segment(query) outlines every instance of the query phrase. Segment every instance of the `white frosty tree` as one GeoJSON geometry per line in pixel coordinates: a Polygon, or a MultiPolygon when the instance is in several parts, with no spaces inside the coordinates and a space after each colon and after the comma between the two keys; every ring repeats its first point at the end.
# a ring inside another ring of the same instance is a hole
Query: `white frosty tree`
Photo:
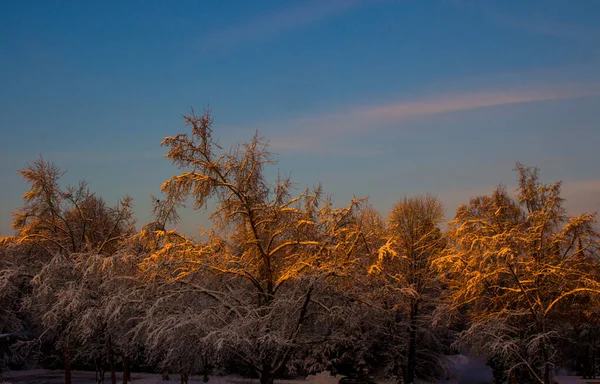
{"type": "Polygon", "coordinates": [[[455,305],[467,305],[471,318],[471,326],[461,335],[463,340],[479,351],[504,364],[509,376],[516,377],[522,382],[551,383],[551,376],[557,356],[555,347],[558,337],[558,328],[565,305],[583,295],[600,293],[598,253],[598,235],[594,229],[595,217],[591,213],[569,218],[563,209],[559,183],[548,185],[540,183],[537,169],[517,165],[519,183],[516,200],[510,197],[503,187],[498,187],[492,195],[473,198],[469,204],[458,207],[455,219],[450,223],[448,236],[450,243],[446,254],[436,265],[447,273],[455,305]]]}
{"type": "Polygon", "coordinates": [[[30,322],[26,315],[21,311],[23,300],[30,286],[29,284],[35,268],[39,268],[39,264],[26,248],[14,243],[10,237],[1,237],[0,242],[0,373],[4,370],[6,366],[11,364],[15,365],[23,362],[22,355],[14,349],[15,344],[7,343],[7,341],[26,337],[28,327],[30,322]]]}
{"type": "Polygon", "coordinates": [[[196,209],[205,207],[209,199],[214,199],[217,208],[211,215],[215,226],[204,243],[196,243],[171,232],[157,231],[157,235],[170,237],[143,265],[147,275],[172,287],[167,291],[184,298],[186,305],[174,305],[157,317],[156,332],[163,330],[166,336],[153,335],[157,340],[161,337],[181,337],[168,335],[172,330],[166,324],[179,324],[183,330],[195,327],[193,334],[199,344],[209,346],[216,351],[214,355],[233,357],[254,371],[263,384],[272,383],[274,378],[284,372],[294,353],[315,337],[307,328],[316,323],[313,316],[320,308],[318,297],[328,279],[343,273],[345,266],[353,263],[362,237],[351,218],[361,202],[354,199],[347,208],[335,208],[329,199],[323,198],[320,186],[292,197],[290,179],[280,177],[272,184],[267,181],[264,172],[265,166],[274,162],[263,139],[255,135],[250,142],[224,150],[212,136],[212,122],[209,112],[199,116],[193,115],[184,119],[192,132],[165,138],[162,144],[170,149],[167,155],[183,172],[172,177],[161,186],[166,198],[162,203],[166,218],[174,216],[175,208],[191,198],[196,209]]]}
{"type": "Polygon", "coordinates": [[[3,240],[23,249],[32,249],[38,258],[43,261],[37,270],[32,271],[32,291],[27,300],[27,308],[35,314],[44,328],[43,339],[49,340],[62,352],[65,366],[65,382],[70,383],[70,364],[72,359],[97,358],[105,353],[97,349],[110,345],[110,337],[106,332],[102,308],[105,291],[100,290],[104,277],[92,266],[96,261],[113,254],[119,249],[120,245],[133,231],[133,224],[130,198],[126,197],[114,208],[109,207],[99,198],[89,191],[85,183],[80,183],[78,187],[67,186],[64,190],[58,182],[63,173],[55,165],[41,158],[20,172],[31,188],[23,196],[25,203],[14,215],[13,227],[17,230],[16,235],[3,240]]]}
{"type": "Polygon", "coordinates": [[[5,334],[23,331],[23,320],[18,315],[21,302],[32,276],[32,268],[27,266],[27,261],[31,261],[25,250],[14,243],[10,237],[4,237],[0,239],[0,334],[5,334]]]}

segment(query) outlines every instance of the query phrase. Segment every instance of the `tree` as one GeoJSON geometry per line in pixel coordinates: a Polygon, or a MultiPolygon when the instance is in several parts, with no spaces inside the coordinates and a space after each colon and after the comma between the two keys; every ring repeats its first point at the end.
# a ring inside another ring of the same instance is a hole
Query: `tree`
{"type": "MultiPolygon", "coordinates": [[[[393,302],[377,280],[367,273],[377,257],[377,251],[385,242],[385,224],[378,211],[366,203],[360,210],[356,210],[347,220],[345,225],[358,235],[360,240],[354,244],[355,259],[336,274],[336,278],[327,282],[327,287],[320,293],[318,301],[321,310],[315,318],[317,330],[311,332],[320,336],[301,353],[297,355],[295,364],[305,371],[322,371],[327,369],[331,372],[345,375],[371,373],[383,366],[387,368],[397,363],[397,359],[388,352],[402,348],[395,343],[404,344],[389,308],[393,302]]],[[[387,373],[396,373],[392,369],[387,373]]]]}
{"type": "MultiPolygon", "coordinates": [[[[183,172],[168,179],[161,188],[167,197],[163,203],[168,218],[191,196],[196,210],[205,207],[210,198],[215,200],[216,210],[210,215],[216,225],[207,235],[207,241],[201,243],[186,239],[172,231],[157,231],[159,235],[179,239],[167,242],[150,257],[144,266],[147,275],[156,274],[164,286],[178,287],[180,294],[201,302],[187,308],[188,323],[197,327],[197,335],[205,344],[218,347],[216,355],[232,357],[255,372],[263,384],[270,384],[276,376],[284,372],[294,353],[315,338],[306,328],[317,323],[315,316],[319,307],[318,297],[324,290],[327,281],[343,271],[345,266],[352,263],[361,238],[350,217],[359,208],[360,200],[354,200],[345,208],[335,208],[330,200],[322,197],[321,186],[292,197],[291,179],[278,177],[272,185],[266,179],[265,166],[274,162],[265,141],[256,134],[250,142],[235,146],[228,151],[224,150],[212,136],[212,120],[208,111],[201,116],[194,115],[185,118],[186,125],[191,126],[191,132],[165,138],[161,144],[169,148],[167,156],[183,172]]],[[[171,308],[162,321],[183,316],[184,308],[171,308]]]]}
{"type": "Polygon", "coordinates": [[[9,239],[10,237],[0,238],[0,360],[0,373],[7,365],[23,363],[22,355],[13,349],[15,339],[22,339],[27,337],[26,331],[31,321],[20,310],[24,298],[27,293],[31,276],[31,265],[27,265],[30,260],[23,261],[28,258],[26,253],[20,253],[24,250],[9,239]]]}
{"type": "Polygon", "coordinates": [[[417,374],[428,377],[436,371],[441,361],[441,343],[436,336],[433,327],[435,310],[439,302],[440,290],[437,272],[433,269],[432,264],[444,248],[444,243],[439,225],[443,219],[443,207],[437,198],[428,195],[403,199],[394,205],[388,217],[386,239],[386,243],[379,250],[379,258],[371,269],[371,274],[382,281],[383,287],[396,297],[393,309],[397,325],[404,321],[401,338],[408,340],[396,354],[402,356],[404,362],[401,366],[404,382],[413,383],[417,374]]]}
{"type": "MultiPolygon", "coordinates": [[[[123,384],[131,382],[131,364],[135,362],[142,363],[152,363],[143,348],[149,345],[147,335],[140,331],[144,322],[145,315],[149,308],[157,304],[160,297],[153,288],[154,287],[140,271],[140,265],[151,253],[155,246],[156,238],[154,231],[158,223],[153,222],[146,225],[137,233],[126,239],[121,245],[116,253],[109,257],[97,258],[91,264],[92,268],[103,276],[103,283],[101,287],[107,294],[103,295],[102,317],[106,324],[107,330],[111,336],[111,344],[114,350],[121,355],[123,371],[123,384]]],[[[186,344],[182,350],[190,346],[186,344]]]]}
{"type": "Polygon", "coordinates": [[[596,378],[598,351],[600,347],[600,295],[586,294],[580,294],[576,300],[571,300],[562,304],[560,310],[562,320],[558,327],[558,331],[562,339],[557,346],[560,361],[566,366],[586,378],[596,378]]]}
{"type": "Polygon", "coordinates": [[[555,347],[563,308],[583,295],[600,293],[598,254],[598,235],[594,228],[595,218],[591,213],[569,218],[563,209],[559,183],[548,185],[540,183],[537,168],[528,168],[517,163],[516,170],[520,178],[516,199],[509,196],[504,187],[498,187],[492,195],[473,198],[469,204],[458,207],[455,219],[449,223],[449,246],[445,255],[437,263],[440,270],[445,271],[453,292],[454,305],[468,305],[471,326],[461,334],[461,340],[498,362],[502,362],[509,376],[518,377],[521,382],[536,382],[549,384],[557,355],[555,347]]]}
{"type": "Polygon", "coordinates": [[[15,236],[5,240],[35,250],[37,257],[44,262],[38,264],[39,268],[33,272],[32,291],[27,300],[27,308],[37,315],[45,329],[42,336],[53,342],[54,346],[62,350],[65,367],[65,382],[70,383],[70,364],[72,359],[85,357],[98,358],[103,354],[99,348],[107,346],[107,341],[101,307],[103,292],[99,290],[103,277],[90,267],[92,262],[115,253],[119,249],[120,243],[134,231],[131,207],[131,198],[126,197],[114,208],[107,207],[104,201],[89,191],[86,183],[82,182],[76,187],[68,186],[64,189],[60,186],[59,180],[64,173],[53,164],[40,158],[19,172],[32,187],[23,196],[25,203],[14,215],[13,227],[18,232],[15,236]]]}

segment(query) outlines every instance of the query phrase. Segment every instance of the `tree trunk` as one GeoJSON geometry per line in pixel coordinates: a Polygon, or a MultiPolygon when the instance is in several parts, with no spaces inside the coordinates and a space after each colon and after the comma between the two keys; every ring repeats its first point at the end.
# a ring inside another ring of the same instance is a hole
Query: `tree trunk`
{"type": "Polygon", "coordinates": [[[69,353],[68,348],[66,348],[64,352],[64,362],[65,380],[65,384],[70,384],[72,383],[71,378],[71,365],[69,353]]]}
{"type": "Polygon", "coordinates": [[[592,374],[591,378],[594,379],[596,378],[596,352],[595,345],[596,343],[594,339],[592,346],[592,350],[591,365],[591,374],[592,374]]]}
{"type": "Polygon", "coordinates": [[[103,384],[105,379],[105,372],[104,368],[100,367],[101,368],[97,368],[96,373],[96,383],[99,384],[103,384]]]}
{"type": "Polygon", "coordinates": [[[261,372],[260,379],[260,384],[273,384],[274,380],[274,373],[269,369],[265,369],[261,372]]]}
{"type": "Polygon", "coordinates": [[[116,384],[116,369],[114,359],[114,355],[112,351],[113,350],[109,351],[109,361],[111,372],[111,384],[116,384]]]}
{"type": "Polygon", "coordinates": [[[123,381],[122,379],[123,384],[127,384],[131,381],[130,374],[130,359],[128,355],[123,356],[123,381]]]}
{"type": "Polygon", "coordinates": [[[418,304],[416,301],[411,307],[409,326],[409,341],[407,359],[407,365],[405,379],[405,383],[414,383],[415,378],[416,358],[417,336],[418,304]]]}
{"type": "Polygon", "coordinates": [[[188,373],[184,372],[183,371],[180,375],[180,383],[183,384],[188,384],[188,377],[189,377],[188,373]]]}
{"type": "Polygon", "coordinates": [[[544,384],[552,384],[551,377],[551,365],[549,361],[548,354],[545,343],[543,343],[543,353],[544,369],[544,373],[543,378],[544,384]]]}

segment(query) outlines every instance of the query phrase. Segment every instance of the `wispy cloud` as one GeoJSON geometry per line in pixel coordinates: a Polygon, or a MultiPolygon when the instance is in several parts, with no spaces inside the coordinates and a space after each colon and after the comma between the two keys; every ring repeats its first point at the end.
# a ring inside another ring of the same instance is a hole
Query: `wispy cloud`
{"type": "Polygon", "coordinates": [[[202,48],[206,50],[226,50],[245,43],[267,40],[276,36],[286,31],[304,26],[327,18],[336,15],[359,5],[361,0],[313,0],[301,5],[251,19],[241,24],[228,27],[206,36],[201,41],[202,48]]]}
{"type": "Polygon", "coordinates": [[[600,92],[600,87],[594,90],[583,89],[578,86],[564,86],[566,87],[532,89],[524,90],[509,90],[463,93],[445,95],[411,101],[403,101],[377,106],[372,106],[358,111],[354,113],[356,120],[377,124],[397,122],[411,117],[438,114],[442,113],[511,104],[572,98],[600,92]]]}
{"type": "Polygon", "coordinates": [[[586,41],[592,40],[596,40],[600,38],[600,29],[591,27],[564,23],[555,20],[539,18],[531,18],[527,19],[501,14],[495,14],[494,18],[503,25],[536,34],[567,38],[586,41]]]}
{"type": "Polygon", "coordinates": [[[487,91],[476,91],[460,93],[451,93],[440,95],[433,95],[414,100],[402,100],[368,106],[355,106],[337,113],[300,117],[277,123],[266,124],[267,130],[271,127],[270,135],[273,139],[272,146],[277,149],[296,150],[302,150],[312,153],[340,141],[340,137],[371,130],[381,127],[387,127],[404,123],[418,117],[512,104],[568,99],[589,96],[600,95],[600,84],[564,84],[566,85],[532,87],[527,89],[521,88],[487,91]],[[277,127],[285,127],[294,133],[282,133],[277,127]]]}

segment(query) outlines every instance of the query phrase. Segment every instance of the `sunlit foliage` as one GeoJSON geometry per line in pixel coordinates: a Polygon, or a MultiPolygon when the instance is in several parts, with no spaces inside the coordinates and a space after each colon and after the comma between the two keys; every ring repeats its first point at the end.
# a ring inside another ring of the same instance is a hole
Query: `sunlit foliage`
{"type": "Polygon", "coordinates": [[[450,243],[445,257],[439,260],[438,266],[447,272],[448,281],[452,284],[452,295],[455,304],[468,304],[472,324],[461,336],[462,340],[501,364],[511,377],[517,377],[520,382],[550,383],[553,369],[558,362],[555,345],[560,337],[558,327],[568,309],[565,304],[587,293],[600,293],[598,254],[598,236],[594,228],[595,218],[591,213],[569,218],[563,209],[559,183],[548,185],[540,183],[537,169],[516,164],[519,181],[516,200],[512,198],[503,187],[498,187],[492,195],[473,198],[469,204],[458,208],[455,219],[450,222],[448,236],[450,243]]]}
{"type": "Polygon", "coordinates": [[[282,375],[329,370],[346,374],[361,371],[376,372],[399,383],[433,380],[444,372],[447,354],[459,351],[486,356],[498,383],[512,382],[551,384],[554,370],[565,364],[584,365],[583,374],[593,375],[593,358],[600,345],[600,317],[597,309],[600,289],[599,239],[594,215],[567,216],[560,193],[560,183],[546,185],[539,181],[538,170],[516,164],[519,186],[514,197],[501,185],[491,195],[476,197],[460,208],[444,233],[442,204],[430,195],[400,199],[385,218],[364,199],[353,198],[346,206],[336,206],[320,185],[297,191],[288,176],[269,177],[276,162],[265,139],[256,134],[247,142],[224,148],[214,136],[211,114],[185,116],[187,131],[162,140],[178,172],[162,183],[160,198],[152,196],[154,220],[136,230],[129,196],[111,208],[83,182],[74,187],[59,184],[63,171],[41,158],[19,171],[30,186],[13,218],[14,235],[0,238],[0,335],[21,338],[12,347],[22,351],[11,355],[11,364],[23,363],[21,356],[62,363],[69,384],[70,362],[96,368],[101,383],[108,366],[116,383],[116,367],[122,363],[124,383],[130,381],[130,364],[179,374],[184,384],[190,375],[233,371],[259,378],[262,384],[269,384],[282,375]],[[178,232],[179,214],[189,205],[198,210],[208,210],[213,224],[196,239],[178,232]]]}

